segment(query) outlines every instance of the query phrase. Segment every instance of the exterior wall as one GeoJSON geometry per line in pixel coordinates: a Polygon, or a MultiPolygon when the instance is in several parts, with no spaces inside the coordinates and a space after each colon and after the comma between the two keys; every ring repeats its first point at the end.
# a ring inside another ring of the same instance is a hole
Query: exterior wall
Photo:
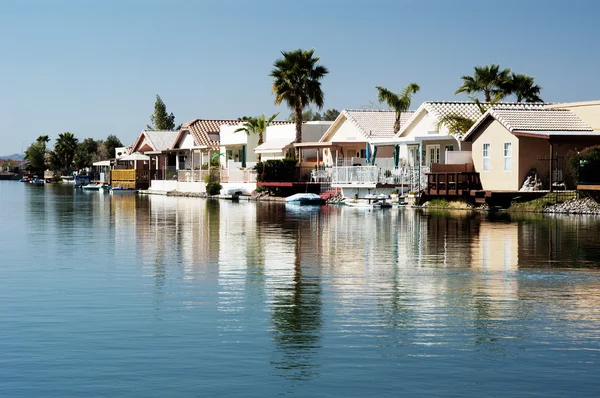
{"type": "Polygon", "coordinates": [[[353,124],[346,119],[345,119],[330,136],[327,140],[329,142],[346,142],[350,143],[355,142],[365,142],[365,138],[362,132],[353,124]]]}
{"type": "MultiPolygon", "coordinates": [[[[437,125],[438,121],[433,117],[425,110],[414,120],[410,127],[403,131],[401,137],[422,136],[426,136],[430,134],[438,134],[438,130],[437,125]]],[[[447,129],[443,126],[439,134],[447,135],[448,133],[447,129]]]]}
{"type": "MultiPolygon", "coordinates": [[[[546,139],[531,138],[525,137],[521,137],[519,140],[519,148],[518,157],[519,163],[518,184],[518,189],[520,189],[529,171],[533,169],[537,169],[541,166],[538,163],[538,157],[549,157],[550,145],[546,139]]],[[[517,153],[513,150],[513,156],[517,153]]]]}
{"type": "Polygon", "coordinates": [[[182,149],[188,149],[193,147],[194,145],[194,139],[192,135],[188,132],[186,131],[182,140],[181,139],[181,144],[179,147],[182,149]]]}
{"type": "Polygon", "coordinates": [[[472,139],[472,156],[475,169],[479,173],[483,189],[488,190],[518,190],[523,181],[521,174],[519,154],[519,139],[512,134],[507,130],[498,122],[494,120],[482,124],[472,139]],[[504,143],[512,142],[512,171],[508,172],[504,171],[504,143]],[[484,143],[490,143],[490,171],[483,171],[483,159],[482,152],[484,143]]]}

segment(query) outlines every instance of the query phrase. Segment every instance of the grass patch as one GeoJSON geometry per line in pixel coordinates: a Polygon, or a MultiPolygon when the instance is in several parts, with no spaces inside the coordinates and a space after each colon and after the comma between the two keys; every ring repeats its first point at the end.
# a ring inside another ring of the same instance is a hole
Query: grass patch
{"type": "Polygon", "coordinates": [[[576,192],[570,193],[550,193],[540,198],[525,202],[512,202],[510,206],[507,210],[510,212],[540,212],[547,207],[562,203],[566,201],[571,200],[576,198],[576,192]]]}
{"type": "Polygon", "coordinates": [[[444,208],[448,208],[450,203],[445,199],[434,199],[428,202],[427,203],[427,207],[444,208]]]}

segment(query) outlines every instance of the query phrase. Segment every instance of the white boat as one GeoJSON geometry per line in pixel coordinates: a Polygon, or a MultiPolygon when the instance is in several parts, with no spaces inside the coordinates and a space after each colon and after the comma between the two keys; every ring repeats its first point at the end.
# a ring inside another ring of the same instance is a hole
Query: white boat
{"type": "Polygon", "coordinates": [[[321,205],[325,203],[322,197],[316,194],[312,193],[298,193],[285,198],[286,203],[292,203],[304,205],[321,205]]]}
{"type": "Polygon", "coordinates": [[[102,189],[102,185],[100,184],[90,184],[82,186],[82,189],[88,191],[98,191],[102,189]]]}
{"type": "Polygon", "coordinates": [[[392,208],[392,203],[388,201],[389,196],[382,194],[378,195],[367,195],[364,200],[360,200],[352,199],[354,200],[344,201],[347,206],[353,207],[366,208],[392,208]]]}

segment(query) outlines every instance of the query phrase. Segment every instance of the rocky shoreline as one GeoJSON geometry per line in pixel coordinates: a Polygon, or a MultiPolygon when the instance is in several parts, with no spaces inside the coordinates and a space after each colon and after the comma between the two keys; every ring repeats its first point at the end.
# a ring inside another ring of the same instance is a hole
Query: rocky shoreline
{"type": "Polygon", "coordinates": [[[581,199],[574,199],[570,200],[551,206],[547,207],[542,210],[542,213],[572,214],[600,215],[600,204],[591,198],[583,198],[581,199]]]}

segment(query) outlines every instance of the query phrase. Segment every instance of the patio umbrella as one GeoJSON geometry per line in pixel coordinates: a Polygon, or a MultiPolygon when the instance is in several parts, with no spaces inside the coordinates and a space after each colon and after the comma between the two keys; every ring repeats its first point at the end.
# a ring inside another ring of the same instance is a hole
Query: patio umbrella
{"type": "Polygon", "coordinates": [[[370,145],[367,141],[366,145],[365,156],[365,163],[368,164],[370,163],[371,156],[370,153],[370,145]]]}
{"type": "Polygon", "coordinates": [[[375,165],[375,161],[378,147],[376,146],[375,145],[374,149],[371,159],[371,164],[372,166],[375,165]]]}
{"type": "Polygon", "coordinates": [[[393,158],[394,164],[394,168],[398,168],[399,160],[399,145],[395,145],[394,148],[393,158]]]}
{"type": "Polygon", "coordinates": [[[241,167],[245,168],[247,167],[246,158],[246,145],[242,146],[241,155],[241,167]]]}

